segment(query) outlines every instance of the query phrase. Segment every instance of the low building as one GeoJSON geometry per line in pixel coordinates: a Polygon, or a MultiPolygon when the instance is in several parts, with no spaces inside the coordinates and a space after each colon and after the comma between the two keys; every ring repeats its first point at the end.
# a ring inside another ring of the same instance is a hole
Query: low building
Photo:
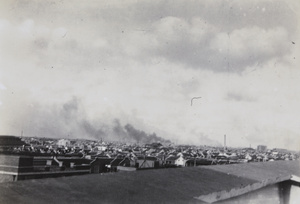
{"type": "Polygon", "coordinates": [[[91,173],[100,173],[107,172],[111,169],[108,168],[110,165],[113,159],[114,158],[99,158],[97,157],[90,163],[91,167],[91,173]]]}
{"type": "Polygon", "coordinates": [[[144,156],[146,157],[141,156],[139,157],[137,157],[136,162],[136,168],[141,169],[158,168],[160,167],[160,164],[157,158],[156,157],[144,156]]]}
{"type": "Polygon", "coordinates": [[[5,155],[1,154],[0,157],[0,182],[16,181],[21,180],[42,178],[53,177],[66,176],[86,174],[90,173],[91,169],[90,164],[91,161],[78,158],[62,157],[41,156],[33,157],[35,156],[12,155],[5,155]]]}
{"type": "Polygon", "coordinates": [[[98,145],[100,146],[96,146],[95,149],[98,151],[106,151],[107,150],[107,146],[105,145],[98,145]]]}
{"type": "Polygon", "coordinates": [[[182,154],[181,154],[177,156],[170,156],[166,158],[165,163],[166,166],[173,166],[184,167],[186,165],[186,161],[188,160],[184,159],[184,158],[182,154]]]}
{"type": "Polygon", "coordinates": [[[0,152],[5,152],[13,149],[14,148],[21,148],[27,144],[23,141],[22,141],[20,137],[13,136],[7,135],[0,135],[0,152]]]}
{"type": "Polygon", "coordinates": [[[247,203],[260,203],[267,204],[280,203],[284,204],[291,203],[299,203],[300,178],[299,161],[276,161],[274,162],[262,162],[238,164],[210,166],[202,166],[194,168],[184,168],[153,170],[134,172],[119,173],[105,176],[97,175],[75,176],[63,179],[49,179],[47,182],[39,180],[33,182],[25,181],[21,183],[5,183],[0,184],[0,203],[41,203],[65,203],[70,202],[70,197],[74,202],[97,203],[100,201],[104,203],[210,203],[226,203],[230,204],[247,203]],[[66,193],[66,187],[71,190],[66,193]],[[39,194],[44,196],[37,196],[39,194]]]}
{"type": "Polygon", "coordinates": [[[260,152],[267,152],[267,146],[263,145],[258,145],[257,147],[257,151],[260,152]]]}
{"type": "Polygon", "coordinates": [[[60,147],[65,147],[70,146],[71,143],[70,140],[65,139],[61,139],[57,141],[57,145],[60,147]]]}
{"type": "Polygon", "coordinates": [[[33,171],[33,157],[28,156],[10,155],[0,155],[0,182],[11,181],[15,181],[19,180],[19,176],[33,171]]]}

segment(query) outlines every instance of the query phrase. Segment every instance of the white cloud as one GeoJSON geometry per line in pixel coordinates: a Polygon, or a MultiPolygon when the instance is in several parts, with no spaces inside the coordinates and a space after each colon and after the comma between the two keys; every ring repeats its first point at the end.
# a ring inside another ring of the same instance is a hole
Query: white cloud
{"type": "Polygon", "coordinates": [[[1,82],[0,84],[0,89],[2,90],[6,90],[7,89],[1,82]]]}
{"type": "Polygon", "coordinates": [[[189,29],[189,25],[182,19],[175,17],[169,16],[159,20],[155,26],[155,29],[159,38],[162,38],[161,41],[162,42],[166,43],[171,42],[169,43],[177,42],[187,37],[187,33],[189,29]]]}
{"type": "Polygon", "coordinates": [[[288,35],[286,30],[282,27],[277,27],[272,29],[266,30],[262,28],[256,27],[247,27],[227,33],[220,33],[216,35],[215,39],[212,40],[210,45],[213,50],[221,52],[234,60],[248,60],[249,54],[252,55],[252,62],[258,61],[260,59],[266,59],[274,57],[280,56],[284,53],[288,54],[287,52],[289,44],[288,35]]]}

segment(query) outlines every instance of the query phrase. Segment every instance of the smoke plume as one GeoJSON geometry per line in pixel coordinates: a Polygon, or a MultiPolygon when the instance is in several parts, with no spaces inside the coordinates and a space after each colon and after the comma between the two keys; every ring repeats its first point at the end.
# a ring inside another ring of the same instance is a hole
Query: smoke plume
{"type": "Polygon", "coordinates": [[[136,129],[132,124],[127,124],[123,127],[119,119],[115,119],[112,121],[108,121],[100,117],[96,118],[89,118],[84,110],[84,106],[78,98],[74,97],[71,100],[63,104],[45,108],[40,106],[35,106],[33,110],[26,113],[27,120],[23,119],[23,127],[25,135],[32,136],[44,137],[65,138],[72,139],[76,138],[81,139],[92,139],[97,140],[126,142],[143,144],[157,142],[170,143],[170,141],[158,136],[154,133],[148,134],[141,130],[136,129]]]}

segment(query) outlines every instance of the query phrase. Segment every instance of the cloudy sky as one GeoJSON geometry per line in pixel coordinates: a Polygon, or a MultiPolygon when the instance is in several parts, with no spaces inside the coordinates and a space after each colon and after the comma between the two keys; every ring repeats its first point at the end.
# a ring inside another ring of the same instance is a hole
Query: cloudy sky
{"type": "Polygon", "coordinates": [[[8,0],[0,2],[0,134],[20,135],[23,130],[23,135],[44,137],[85,138],[114,137],[116,127],[128,124],[149,134],[155,133],[159,136],[177,143],[214,145],[223,143],[223,136],[227,134],[227,145],[235,147],[265,144],[269,147],[279,147],[300,150],[300,29],[299,17],[300,5],[297,0],[283,1],[240,1],[188,1],[136,1],[131,0],[121,1],[106,0],[98,1],[40,1],[8,0]]]}

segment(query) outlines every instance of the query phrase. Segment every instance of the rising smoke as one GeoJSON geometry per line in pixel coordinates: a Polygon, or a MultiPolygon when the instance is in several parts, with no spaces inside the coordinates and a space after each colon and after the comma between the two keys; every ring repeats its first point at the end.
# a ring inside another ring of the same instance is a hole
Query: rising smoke
{"type": "Polygon", "coordinates": [[[26,134],[30,136],[49,137],[74,139],[73,138],[102,140],[109,141],[114,141],[135,143],[139,143],[141,144],[157,142],[166,143],[170,143],[170,141],[156,135],[155,133],[149,134],[141,130],[137,129],[131,124],[122,125],[119,119],[115,119],[112,121],[105,121],[105,119],[99,118],[90,119],[84,111],[84,107],[79,99],[74,97],[69,101],[61,105],[56,105],[46,109],[39,106],[35,107],[30,113],[25,114],[31,118],[23,125],[26,134]]]}

